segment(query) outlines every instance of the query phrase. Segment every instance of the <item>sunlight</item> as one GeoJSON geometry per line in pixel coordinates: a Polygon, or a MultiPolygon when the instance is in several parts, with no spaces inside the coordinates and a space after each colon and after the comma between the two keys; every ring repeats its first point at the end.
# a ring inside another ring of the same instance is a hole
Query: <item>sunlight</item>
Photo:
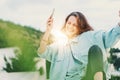
{"type": "Polygon", "coordinates": [[[66,35],[60,31],[58,30],[53,30],[52,32],[52,36],[53,35],[55,39],[54,40],[59,42],[60,45],[66,45],[68,41],[68,39],[66,35]]]}

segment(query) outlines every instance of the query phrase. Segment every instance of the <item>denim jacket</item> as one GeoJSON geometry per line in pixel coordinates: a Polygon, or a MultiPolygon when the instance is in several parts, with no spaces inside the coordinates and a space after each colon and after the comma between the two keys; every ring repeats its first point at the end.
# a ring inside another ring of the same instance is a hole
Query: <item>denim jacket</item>
{"type": "Polygon", "coordinates": [[[70,63],[74,65],[73,66],[71,65],[70,67],[74,67],[76,65],[74,64],[77,60],[78,61],[80,62],[79,67],[76,71],[74,68],[71,74],[73,77],[69,78],[68,79],[69,80],[81,80],[84,75],[85,75],[86,71],[86,69],[88,61],[88,52],[89,48],[93,45],[98,45],[101,49],[103,53],[104,65],[104,71],[106,72],[106,76],[109,77],[108,73],[107,75],[108,69],[107,54],[106,49],[107,49],[115,45],[120,39],[120,27],[118,24],[117,26],[108,31],[88,31],[83,33],[79,35],[73,39],[69,41],[65,44],[63,45],[58,42],[55,42],[47,46],[47,48],[44,53],[38,55],[42,58],[46,58],[45,59],[51,62],[50,73],[50,80],[68,80],[66,75],[68,71],[69,72],[69,65],[70,63]],[[73,62],[69,62],[71,61],[69,60],[73,58],[69,58],[69,53],[70,55],[71,53],[75,60],[73,62]],[[74,74],[75,73],[77,73],[76,77],[74,77],[74,74]]]}

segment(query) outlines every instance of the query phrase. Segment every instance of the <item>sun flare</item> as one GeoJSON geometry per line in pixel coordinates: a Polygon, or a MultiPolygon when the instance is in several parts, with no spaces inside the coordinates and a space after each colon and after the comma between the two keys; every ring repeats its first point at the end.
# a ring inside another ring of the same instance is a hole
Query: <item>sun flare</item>
{"type": "Polygon", "coordinates": [[[67,44],[68,40],[67,36],[62,32],[57,30],[58,31],[53,30],[52,33],[53,37],[54,35],[54,40],[57,41],[62,45],[63,45],[67,44]]]}

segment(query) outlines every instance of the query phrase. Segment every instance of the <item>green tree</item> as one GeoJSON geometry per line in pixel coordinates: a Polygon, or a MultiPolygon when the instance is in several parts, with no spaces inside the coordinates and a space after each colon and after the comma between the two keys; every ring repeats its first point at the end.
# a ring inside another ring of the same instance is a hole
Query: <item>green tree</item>
{"type": "MultiPolygon", "coordinates": [[[[12,58],[10,59],[12,63],[12,68],[12,69],[10,67],[11,65],[9,65],[8,61],[5,56],[4,59],[6,62],[7,67],[3,69],[6,70],[8,69],[6,68],[10,68],[8,71],[10,72],[14,72],[29,71],[33,71],[35,70],[35,66],[36,62],[34,62],[34,58],[37,57],[37,49],[39,45],[40,37],[42,34],[42,32],[38,30],[36,30],[28,26],[22,26],[18,24],[14,24],[13,22],[0,20],[0,48],[11,47],[18,47],[20,50],[21,54],[17,56],[15,57],[17,58],[12,58]]],[[[17,54],[16,51],[15,53],[17,54]]]]}

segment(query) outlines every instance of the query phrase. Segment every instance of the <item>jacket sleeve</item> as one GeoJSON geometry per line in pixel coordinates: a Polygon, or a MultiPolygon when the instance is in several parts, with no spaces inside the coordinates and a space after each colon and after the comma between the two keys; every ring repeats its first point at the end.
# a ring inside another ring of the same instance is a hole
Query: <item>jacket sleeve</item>
{"type": "Polygon", "coordinates": [[[115,45],[120,39],[120,26],[118,24],[117,26],[108,31],[102,33],[103,41],[105,48],[109,48],[115,45]]]}
{"type": "Polygon", "coordinates": [[[57,52],[57,44],[55,43],[52,44],[47,46],[47,47],[44,53],[38,53],[38,56],[47,60],[51,62],[53,57],[53,54],[54,56],[57,52]]]}

